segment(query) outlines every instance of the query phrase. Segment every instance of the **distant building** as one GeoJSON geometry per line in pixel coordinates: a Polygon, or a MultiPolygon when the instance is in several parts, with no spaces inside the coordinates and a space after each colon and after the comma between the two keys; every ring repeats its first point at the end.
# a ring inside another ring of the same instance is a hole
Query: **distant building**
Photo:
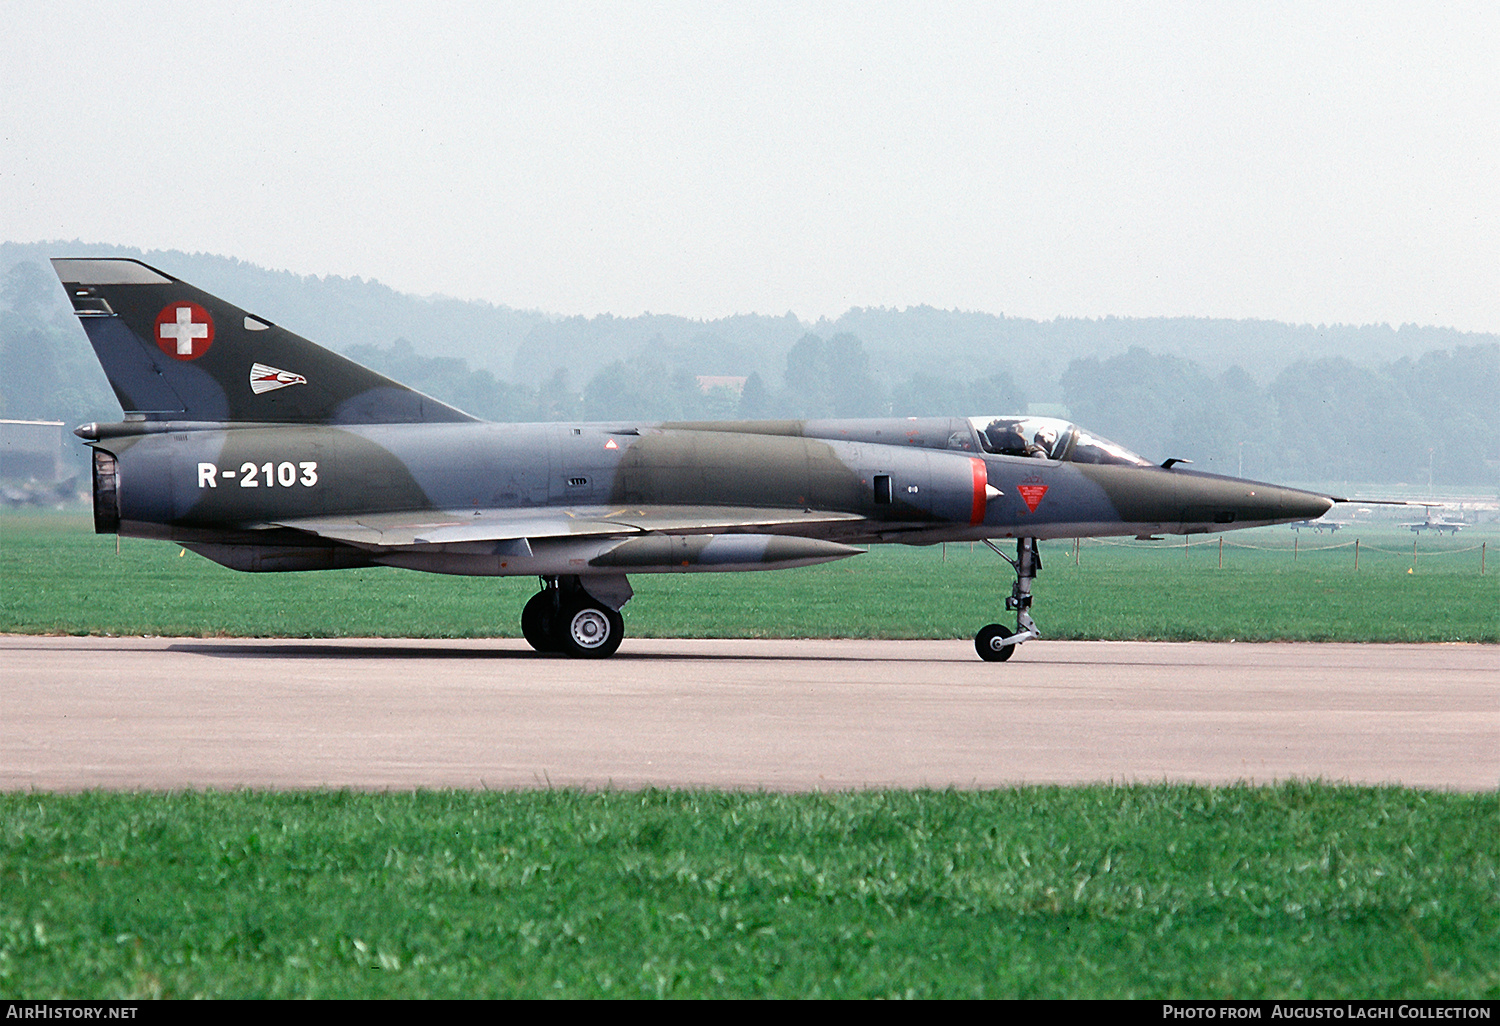
{"type": "Polygon", "coordinates": [[[65,435],[63,421],[38,421],[0,420],[0,479],[20,482],[32,480],[45,483],[62,481],[67,474],[65,435]]]}
{"type": "Polygon", "coordinates": [[[737,395],[742,394],[748,376],[701,375],[697,375],[696,380],[701,392],[706,394],[717,388],[728,388],[734,391],[737,395]]]}

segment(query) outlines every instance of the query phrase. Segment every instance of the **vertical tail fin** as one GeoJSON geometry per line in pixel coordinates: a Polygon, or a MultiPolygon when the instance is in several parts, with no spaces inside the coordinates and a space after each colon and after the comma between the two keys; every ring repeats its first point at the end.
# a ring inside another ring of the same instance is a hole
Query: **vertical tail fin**
{"type": "Polygon", "coordinates": [[[125,413],[146,420],[229,422],[359,424],[471,421],[475,418],[338,355],[137,260],[113,258],[55,259],[51,260],[125,413]]]}

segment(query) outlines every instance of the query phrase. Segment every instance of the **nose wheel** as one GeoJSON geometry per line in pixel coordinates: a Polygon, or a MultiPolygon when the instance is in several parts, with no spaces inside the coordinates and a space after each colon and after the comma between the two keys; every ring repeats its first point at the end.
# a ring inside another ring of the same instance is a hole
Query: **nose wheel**
{"type": "Polygon", "coordinates": [[[1006,600],[1006,609],[1015,611],[1017,627],[1015,632],[1000,624],[990,624],[981,629],[975,636],[975,647],[979,656],[986,661],[1008,661],[1018,645],[1039,636],[1039,631],[1029,613],[1032,599],[1031,590],[1032,582],[1041,568],[1041,561],[1036,539],[1028,537],[1017,539],[1017,557],[1013,560],[989,539],[983,542],[1015,568],[1016,578],[1011,595],[1006,600]]]}
{"type": "Polygon", "coordinates": [[[1016,643],[1008,641],[1015,633],[1001,624],[991,624],[981,629],[975,636],[976,649],[981,658],[987,661],[1005,661],[1010,659],[1014,652],[1016,643]]]}

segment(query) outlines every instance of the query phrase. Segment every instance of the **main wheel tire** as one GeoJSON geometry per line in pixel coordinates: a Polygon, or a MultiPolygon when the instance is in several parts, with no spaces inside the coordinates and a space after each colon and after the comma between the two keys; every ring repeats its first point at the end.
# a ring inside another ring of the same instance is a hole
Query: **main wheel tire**
{"type": "Polygon", "coordinates": [[[537,593],[524,605],[521,617],[521,629],[524,637],[534,650],[541,653],[561,651],[556,631],[557,613],[555,606],[555,597],[551,588],[537,593]]]}
{"type": "Polygon", "coordinates": [[[1012,636],[1014,632],[1000,624],[991,624],[981,629],[975,636],[975,646],[978,654],[984,661],[1005,661],[1010,659],[1015,650],[1016,645],[999,645],[995,644],[1012,636]]]}
{"type": "Polygon", "coordinates": [[[623,617],[616,611],[589,601],[583,601],[565,608],[558,624],[558,637],[563,652],[576,658],[603,658],[612,655],[618,648],[623,638],[623,617]]]}

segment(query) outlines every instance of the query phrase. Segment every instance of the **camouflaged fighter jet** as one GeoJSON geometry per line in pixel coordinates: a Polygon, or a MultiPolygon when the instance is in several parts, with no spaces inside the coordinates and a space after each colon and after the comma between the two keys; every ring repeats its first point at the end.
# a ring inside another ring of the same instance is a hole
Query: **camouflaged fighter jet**
{"type": "Polygon", "coordinates": [[[539,577],[542,587],[520,614],[523,635],[536,650],[582,657],[610,655],[621,642],[629,574],[751,571],[810,565],[858,555],[871,543],[983,542],[1012,564],[1017,577],[1005,607],[1015,613],[1016,630],[991,623],[974,638],[980,657],[1000,662],[1039,632],[1030,615],[1039,539],[1206,532],[1318,518],[1337,500],[1322,495],[1186,469],[1173,459],[1160,466],[1062,419],[1020,416],[736,422],[490,424],[382,376],[136,260],[54,259],[57,272],[126,414],[120,423],[83,425],[75,432],[93,448],[93,512],[97,532],[167,540],[240,571],[291,571],[384,565],[445,574],[539,577]],[[1014,560],[995,540],[1014,539],[1014,560]]]}

